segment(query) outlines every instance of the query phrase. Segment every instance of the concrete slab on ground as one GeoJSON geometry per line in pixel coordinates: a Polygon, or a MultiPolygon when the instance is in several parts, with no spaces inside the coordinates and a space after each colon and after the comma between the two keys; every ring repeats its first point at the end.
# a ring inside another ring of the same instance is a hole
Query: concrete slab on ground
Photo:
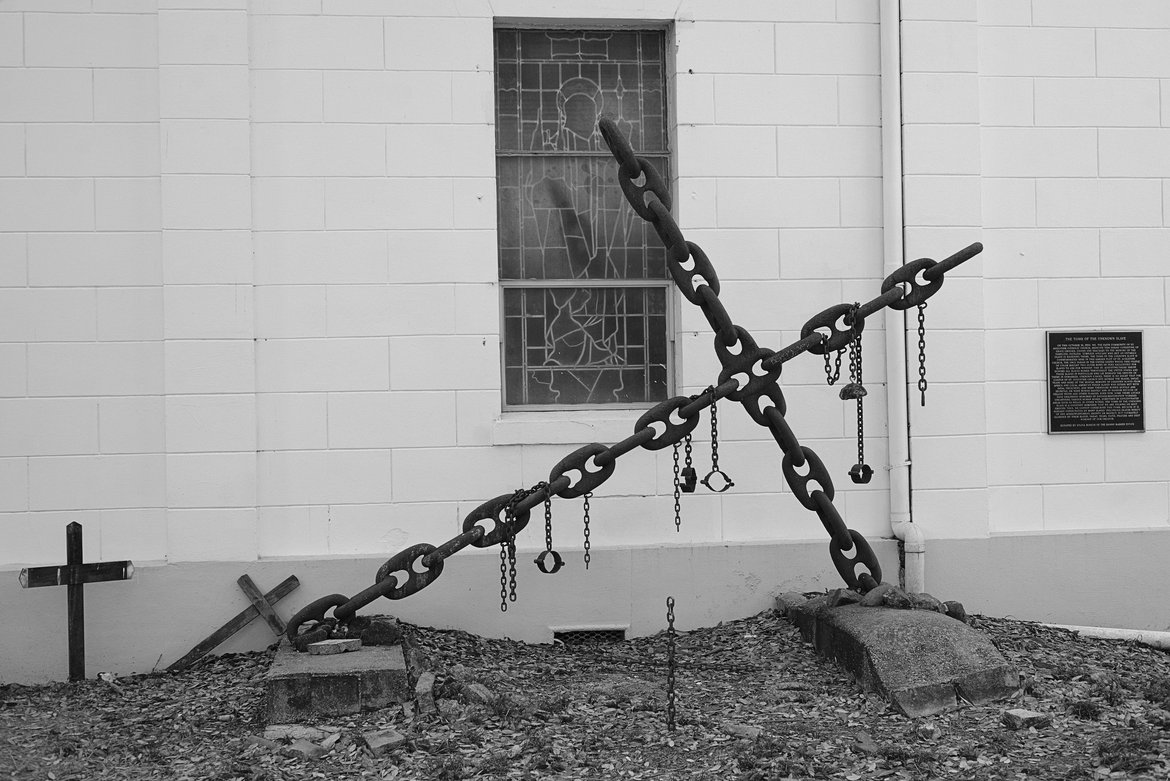
{"type": "Polygon", "coordinates": [[[341,715],[380,708],[412,699],[414,695],[401,646],[364,646],[355,651],[331,655],[314,655],[298,653],[286,640],[281,643],[265,678],[265,707],[267,724],[296,723],[316,716],[341,715]]]}
{"type": "Polygon", "coordinates": [[[1019,676],[986,636],[962,622],[937,612],[847,605],[828,608],[823,601],[814,600],[787,611],[807,642],[811,642],[818,653],[832,659],[855,676],[864,688],[883,694],[899,712],[911,717],[926,716],[956,707],[964,701],[977,704],[1005,698],[1018,689],[1019,676]]]}

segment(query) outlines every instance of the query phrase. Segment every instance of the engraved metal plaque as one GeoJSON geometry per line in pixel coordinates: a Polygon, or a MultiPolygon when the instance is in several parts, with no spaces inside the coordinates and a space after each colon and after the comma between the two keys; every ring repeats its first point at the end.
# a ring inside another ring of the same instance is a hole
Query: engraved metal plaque
{"type": "Polygon", "coordinates": [[[1142,335],[1141,331],[1093,331],[1089,332],[1047,332],[1048,433],[1128,432],[1144,431],[1142,335]]]}

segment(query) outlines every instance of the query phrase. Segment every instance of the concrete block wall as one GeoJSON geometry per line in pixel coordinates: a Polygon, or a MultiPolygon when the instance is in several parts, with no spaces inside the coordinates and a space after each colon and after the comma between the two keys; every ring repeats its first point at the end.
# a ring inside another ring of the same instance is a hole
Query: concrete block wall
{"type": "MultiPolygon", "coordinates": [[[[56,562],[65,520],[85,523],[88,556],[171,563],[396,552],[408,543],[446,540],[474,506],[495,495],[547,478],[550,467],[581,443],[624,439],[640,412],[501,414],[495,231],[493,25],[497,20],[623,20],[669,27],[679,224],[713,257],[731,316],[773,349],[795,340],[806,318],[829,305],[876,296],[882,273],[877,3],[721,4],[664,2],[548,5],[530,0],[471,3],[219,0],[49,0],[0,3],[0,347],[1,567],[56,562]]],[[[669,453],[634,452],[594,498],[595,547],[823,538],[819,523],[785,494],[778,447],[733,404],[723,404],[721,464],[738,484],[733,495],[688,497],[682,536],[674,533],[669,453]]],[[[852,410],[824,385],[821,360],[807,356],[787,365],[784,377],[794,431],[830,463],[849,524],[872,536],[886,532],[881,321],[867,328],[868,449],[878,477],[857,488],[845,479],[854,448],[852,410]]],[[[699,311],[679,299],[677,347],[679,392],[698,393],[719,375],[709,330],[699,311]]],[[[558,546],[581,548],[579,505],[558,502],[558,546]]],[[[701,473],[708,454],[705,424],[695,450],[701,473]]],[[[520,545],[541,545],[535,526],[520,545]]]]}
{"type": "Polygon", "coordinates": [[[980,138],[983,191],[984,290],[987,457],[990,532],[1008,533],[1165,527],[1170,520],[1170,483],[1161,465],[1170,449],[1167,391],[1170,362],[1166,248],[1170,232],[1164,205],[1170,132],[1165,104],[1170,64],[1170,8],[1158,3],[1108,3],[1035,0],[1030,3],[977,2],[980,138]],[[1144,343],[1146,433],[1055,435],[1046,434],[1046,330],[1142,330],[1144,343]]]}

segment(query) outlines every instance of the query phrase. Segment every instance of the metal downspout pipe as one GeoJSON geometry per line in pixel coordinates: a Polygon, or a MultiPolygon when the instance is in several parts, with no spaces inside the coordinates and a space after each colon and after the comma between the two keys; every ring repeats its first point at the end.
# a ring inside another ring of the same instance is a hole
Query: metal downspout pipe
{"type": "MultiPolygon", "coordinates": [[[[912,592],[925,592],[925,538],[920,527],[912,523],[910,479],[910,438],[906,365],[906,322],[904,312],[886,308],[885,313],[885,351],[886,357],[890,519],[893,533],[903,544],[904,566],[900,575],[905,589],[912,592]]],[[[880,0],[880,45],[881,126],[883,190],[883,238],[884,272],[887,276],[903,264],[904,254],[903,229],[901,71],[900,36],[900,0],[880,0]]]]}

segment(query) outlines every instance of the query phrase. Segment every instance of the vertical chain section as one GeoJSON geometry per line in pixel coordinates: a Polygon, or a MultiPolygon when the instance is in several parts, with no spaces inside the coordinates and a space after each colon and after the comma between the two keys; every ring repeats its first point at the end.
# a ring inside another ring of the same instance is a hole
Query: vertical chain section
{"type": "Polygon", "coordinates": [[[676,442],[673,446],[673,496],[674,518],[676,533],[681,533],[681,506],[680,502],[681,490],[679,458],[679,449],[680,443],[676,442]]]}
{"type": "Polygon", "coordinates": [[[501,540],[500,545],[499,557],[500,561],[500,612],[507,612],[508,606],[508,570],[507,566],[508,550],[508,544],[506,540],[501,540]]]}
{"type": "Polygon", "coordinates": [[[584,554],[583,558],[586,570],[588,571],[591,559],[590,526],[590,500],[592,493],[588,492],[583,495],[583,530],[584,544],[583,542],[584,554]]]}
{"type": "MultiPolygon", "coordinates": [[[[362,608],[381,596],[397,601],[418,592],[441,576],[444,560],[470,545],[480,548],[501,545],[501,611],[515,598],[515,538],[528,523],[530,510],[543,502],[546,506],[546,557],[550,552],[551,532],[549,501],[553,495],[564,498],[584,497],[584,561],[590,563],[589,502],[593,490],[612,475],[618,457],[639,447],[654,451],[685,440],[686,466],[680,473],[682,492],[692,491],[690,437],[702,409],[712,405],[712,425],[716,425],[715,401],[725,397],[741,403],[754,422],[769,429],[783,453],[782,469],[795,497],[807,509],[816,512],[830,537],[830,556],[848,586],[867,591],[881,581],[880,565],[863,535],[846,527],[832,503],[834,489],[826,469],[814,452],[800,444],[785,418],[786,402],[777,381],[783,364],[805,352],[820,355],[842,350],[863,329],[865,317],[885,307],[901,311],[919,305],[920,388],[925,401],[924,304],[943,284],[946,273],[983,251],[978,241],[939,262],[922,258],[899,267],[882,282],[881,295],[861,305],[843,304],[828,308],[805,323],[799,340],[777,351],[758,347],[749,332],[733,323],[719,298],[719,278],[703,249],[685,239],[670,213],[671,197],[665,181],[648,161],[635,155],[611,118],[602,118],[598,128],[619,165],[619,184],[634,211],[651,224],[667,249],[669,271],[684,299],[700,308],[715,334],[715,352],[722,366],[717,385],[697,397],[680,396],[659,403],[640,418],[632,435],[611,446],[592,443],[570,454],[553,468],[546,483],[487,500],[465,517],[462,532],[436,547],[422,542],[400,551],[379,568],[374,584],[348,599],[335,593],[321,613],[333,608],[335,620],[344,626],[362,608]],[[849,313],[848,330],[838,327],[839,319],[849,313]],[[795,471],[808,465],[805,475],[795,471]]],[[[295,636],[304,620],[289,623],[289,636],[295,636]]],[[[717,468],[717,433],[713,437],[713,465],[717,468]]]]}
{"type": "Polygon", "coordinates": [[[827,349],[824,354],[825,367],[824,367],[827,385],[831,387],[838,381],[841,373],[842,357],[843,350],[837,350],[834,364],[831,368],[829,351],[827,349]]]}
{"type": "Polygon", "coordinates": [[[676,631],[674,626],[675,616],[674,611],[675,601],[673,596],[668,596],[666,603],[667,608],[667,726],[669,731],[675,731],[676,725],[676,631]]]}
{"type": "MultiPolygon", "coordinates": [[[[722,493],[734,486],[733,480],[719,468],[719,452],[718,429],[717,407],[713,395],[710,410],[711,436],[711,454],[712,464],[711,471],[705,476],[701,482],[708,490],[718,493],[722,493]],[[711,481],[717,476],[725,483],[720,487],[716,488],[711,481]]],[[[715,388],[711,385],[703,392],[713,394],[715,388]]]]}
{"type": "Polygon", "coordinates": [[[680,473],[682,480],[682,492],[687,493],[693,493],[697,485],[697,474],[693,466],[693,451],[692,436],[688,433],[684,439],[684,466],[680,473]]]}
{"type": "Polygon", "coordinates": [[[917,386],[921,396],[920,406],[925,406],[927,385],[926,372],[925,314],[927,303],[924,301],[918,305],[917,327],[918,343],[918,371],[919,377],[917,386]]]}

